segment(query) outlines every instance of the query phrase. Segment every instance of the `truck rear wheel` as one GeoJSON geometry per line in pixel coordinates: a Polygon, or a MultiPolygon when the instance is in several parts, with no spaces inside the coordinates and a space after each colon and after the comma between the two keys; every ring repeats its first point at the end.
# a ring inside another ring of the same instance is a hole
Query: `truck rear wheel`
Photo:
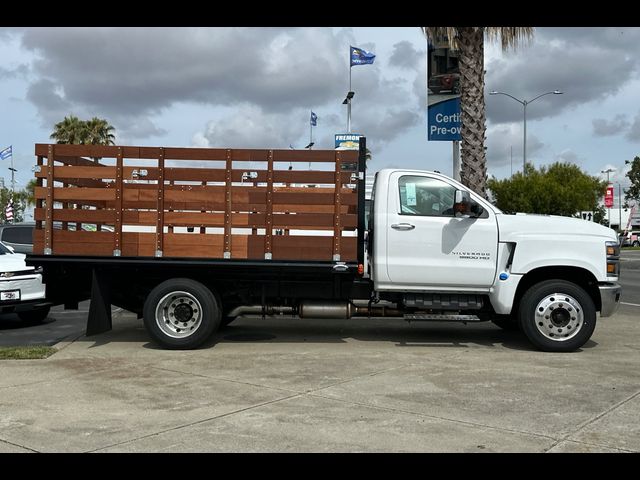
{"type": "Polygon", "coordinates": [[[547,280],[539,283],[531,287],[522,297],[518,314],[518,319],[521,329],[532,343],[540,350],[554,352],[567,352],[576,350],[585,344],[594,332],[596,321],[596,310],[592,299],[584,289],[573,283],[563,280],[547,280]]]}
{"type": "Polygon", "coordinates": [[[154,341],[169,349],[195,349],[205,341],[218,329],[221,319],[221,308],[213,292],[199,282],[184,278],[177,278],[165,281],[154,288],[149,294],[145,302],[143,314],[145,327],[154,341]]]}

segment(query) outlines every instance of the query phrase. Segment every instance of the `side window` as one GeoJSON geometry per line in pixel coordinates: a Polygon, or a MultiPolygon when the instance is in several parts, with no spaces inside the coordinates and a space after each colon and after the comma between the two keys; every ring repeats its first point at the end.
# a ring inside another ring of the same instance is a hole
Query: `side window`
{"type": "Polygon", "coordinates": [[[433,216],[454,216],[453,208],[455,192],[455,188],[441,180],[427,177],[415,176],[403,176],[398,180],[401,210],[399,214],[406,215],[433,216]]]}
{"type": "Polygon", "coordinates": [[[3,229],[2,234],[2,241],[15,244],[33,244],[33,227],[11,227],[3,229]]]}

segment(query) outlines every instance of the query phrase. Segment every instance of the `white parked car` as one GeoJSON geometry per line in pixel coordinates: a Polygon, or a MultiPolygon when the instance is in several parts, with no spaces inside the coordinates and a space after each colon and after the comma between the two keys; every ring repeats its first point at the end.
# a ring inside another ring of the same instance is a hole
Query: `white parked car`
{"type": "Polygon", "coordinates": [[[51,304],[45,300],[45,286],[42,281],[42,272],[26,265],[25,254],[14,253],[13,249],[0,242],[0,314],[16,313],[21,320],[35,322],[44,320],[48,315],[51,304]]]}

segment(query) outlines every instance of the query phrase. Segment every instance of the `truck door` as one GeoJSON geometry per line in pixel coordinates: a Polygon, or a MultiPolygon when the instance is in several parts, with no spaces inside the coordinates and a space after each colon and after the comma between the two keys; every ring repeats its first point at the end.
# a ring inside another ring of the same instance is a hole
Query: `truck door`
{"type": "Polygon", "coordinates": [[[486,290],[493,284],[496,272],[498,235],[495,214],[487,210],[478,218],[454,217],[453,206],[456,186],[429,174],[394,172],[390,178],[387,202],[387,274],[395,288],[449,290],[453,287],[463,290],[486,290]]]}

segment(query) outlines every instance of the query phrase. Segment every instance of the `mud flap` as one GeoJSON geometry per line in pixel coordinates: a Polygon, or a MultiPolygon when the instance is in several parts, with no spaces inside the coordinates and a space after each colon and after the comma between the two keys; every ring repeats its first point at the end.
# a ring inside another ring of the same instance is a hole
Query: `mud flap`
{"type": "Polygon", "coordinates": [[[104,272],[97,269],[93,269],[92,276],[91,298],[86,330],[86,336],[94,335],[106,332],[112,330],[111,303],[111,298],[110,279],[109,275],[104,272]]]}

